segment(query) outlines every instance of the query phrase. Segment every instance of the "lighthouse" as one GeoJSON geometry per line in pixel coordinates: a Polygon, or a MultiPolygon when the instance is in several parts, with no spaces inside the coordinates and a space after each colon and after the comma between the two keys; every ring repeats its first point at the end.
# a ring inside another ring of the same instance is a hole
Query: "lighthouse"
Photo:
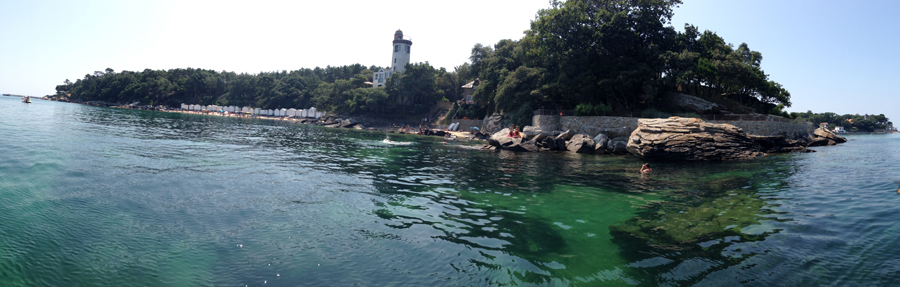
{"type": "Polygon", "coordinates": [[[387,78],[391,77],[393,73],[403,72],[407,63],[409,64],[411,47],[412,43],[410,39],[404,39],[403,32],[399,29],[395,32],[392,44],[392,55],[391,64],[388,68],[380,69],[374,72],[372,83],[373,87],[384,87],[387,78]]]}
{"type": "Polygon", "coordinates": [[[394,72],[403,72],[405,69],[405,65],[409,63],[410,55],[410,51],[412,43],[409,39],[404,39],[402,31],[398,29],[394,34],[393,45],[392,62],[391,67],[394,72]]]}

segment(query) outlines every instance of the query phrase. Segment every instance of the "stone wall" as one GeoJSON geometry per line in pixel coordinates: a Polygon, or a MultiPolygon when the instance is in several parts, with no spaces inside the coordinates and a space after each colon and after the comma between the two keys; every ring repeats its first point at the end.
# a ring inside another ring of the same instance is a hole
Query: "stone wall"
{"type": "Polygon", "coordinates": [[[562,131],[571,130],[576,133],[581,133],[594,136],[601,132],[611,137],[622,136],[628,136],[638,126],[638,118],[628,117],[588,116],[566,116],[544,115],[538,115],[533,117],[533,126],[539,127],[544,131],[553,131],[557,130],[562,131]]]}
{"type": "MultiPolygon", "coordinates": [[[[637,128],[639,118],[629,117],[585,116],[566,116],[544,115],[534,115],[532,125],[538,127],[544,131],[562,131],[571,130],[574,132],[595,136],[599,133],[604,133],[611,137],[626,136],[630,135],[632,131],[637,128]]],[[[782,135],[811,134],[815,127],[811,124],[790,123],[784,122],[756,121],[706,121],[712,123],[719,123],[730,124],[742,128],[745,133],[757,135],[782,135]]]]}

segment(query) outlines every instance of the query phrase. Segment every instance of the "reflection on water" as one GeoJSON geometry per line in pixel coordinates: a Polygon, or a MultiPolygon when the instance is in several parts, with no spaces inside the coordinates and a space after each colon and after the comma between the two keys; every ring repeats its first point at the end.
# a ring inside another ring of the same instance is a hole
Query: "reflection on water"
{"type": "Polygon", "coordinates": [[[19,108],[4,101],[0,107],[0,133],[24,135],[0,143],[0,211],[0,234],[0,281],[1,285],[127,285],[137,281],[152,285],[430,285],[449,286],[472,285],[771,285],[895,285],[893,260],[898,197],[884,197],[884,189],[896,196],[892,181],[900,178],[892,148],[900,147],[897,136],[862,138],[840,147],[821,148],[819,153],[774,156],[743,163],[659,163],[649,177],[637,173],[642,162],[629,156],[598,156],[564,153],[518,153],[474,150],[468,143],[443,143],[442,139],[364,131],[328,129],[280,122],[112,109],[46,102],[19,108]],[[12,119],[29,119],[30,126],[12,119]]]}

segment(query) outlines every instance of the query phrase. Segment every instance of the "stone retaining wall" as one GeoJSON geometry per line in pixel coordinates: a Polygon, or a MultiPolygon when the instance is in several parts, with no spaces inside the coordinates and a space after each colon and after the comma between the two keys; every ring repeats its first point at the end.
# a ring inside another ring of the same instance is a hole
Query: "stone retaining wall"
{"type": "MultiPolygon", "coordinates": [[[[534,115],[532,125],[538,127],[544,131],[560,131],[571,130],[577,133],[581,133],[594,136],[600,133],[604,133],[611,137],[624,136],[630,135],[632,131],[637,128],[639,118],[629,117],[587,116],[567,116],[545,115],[534,115]]],[[[712,123],[721,123],[730,124],[742,128],[745,133],[757,135],[782,135],[811,134],[815,127],[811,124],[762,121],[706,121],[712,123]]]]}
{"type": "Polygon", "coordinates": [[[566,116],[544,115],[538,115],[533,117],[533,126],[539,127],[545,131],[551,131],[560,130],[558,131],[572,130],[573,132],[586,134],[594,136],[600,133],[604,133],[611,137],[622,136],[628,136],[638,125],[638,118],[628,117],[592,116],[566,116]]]}

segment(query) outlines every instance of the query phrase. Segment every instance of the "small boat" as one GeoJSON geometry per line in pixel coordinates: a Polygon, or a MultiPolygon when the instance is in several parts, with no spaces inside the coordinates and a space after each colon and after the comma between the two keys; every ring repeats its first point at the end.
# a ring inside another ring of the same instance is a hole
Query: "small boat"
{"type": "Polygon", "coordinates": [[[32,103],[32,100],[31,102],[30,97],[26,97],[28,96],[22,98],[22,100],[23,103],[32,103]]]}

